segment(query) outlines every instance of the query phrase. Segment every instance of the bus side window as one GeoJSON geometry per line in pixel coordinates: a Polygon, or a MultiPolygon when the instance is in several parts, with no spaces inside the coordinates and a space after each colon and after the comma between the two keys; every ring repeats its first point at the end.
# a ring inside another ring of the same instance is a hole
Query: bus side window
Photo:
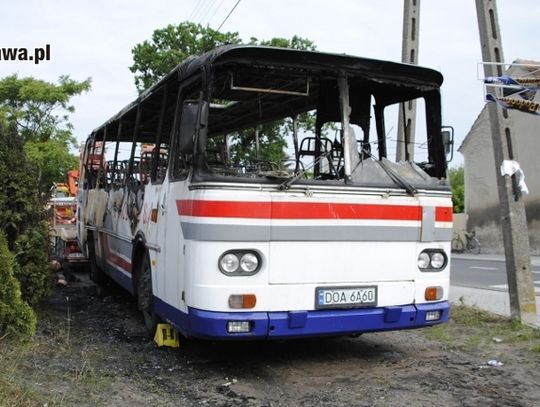
{"type": "Polygon", "coordinates": [[[189,172],[190,162],[189,158],[184,154],[177,152],[175,155],[175,162],[173,168],[173,180],[182,180],[187,177],[189,172]]]}
{"type": "Polygon", "coordinates": [[[109,190],[113,187],[114,183],[113,176],[114,160],[108,160],[106,164],[106,189],[109,190]]]}
{"type": "Polygon", "coordinates": [[[117,170],[116,168],[115,174],[114,187],[117,189],[125,187],[128,166],[129,164],[129,160],[123,160],[117,163],[117,170]]]}
{"type": "Polygon", "coordinates": [[[145,185],[149,183],[150,179],[152,164],[153,151],[144,151],[141,155],[139,168],[140,172],[140,178],[141,184],[145,185]]]}
{"type": "Polygon", "coordinates": [[[132,171],[130,175],[130,187],[135,187],[141,185],[141,158],[139,157],[133,157],[132,167],[132,171]]]}
{"type": "Polygon", "coordinates": [[[159,155],[156,172],[155,181],[157,183],[162,183],[165,177],[166,172],[168,163],[168,151],[167,149],[162,147],[160,150],[159,155]]]}

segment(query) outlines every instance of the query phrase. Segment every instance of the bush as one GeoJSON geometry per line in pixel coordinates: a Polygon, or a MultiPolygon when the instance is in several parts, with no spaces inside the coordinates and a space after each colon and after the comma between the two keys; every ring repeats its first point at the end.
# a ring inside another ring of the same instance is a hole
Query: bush
{"type": "Polygon", "coordinates": [[[464,169],[463,165],[458,167],[452,168],[449,169],[449,176],[452,189],[452,195],[453,207],[454,213],[460,213],[464,212],[465,199],[464,194],[465,194],[464,187],[464,169]]]}
{"type": "Polygon", "coordinates": [[[0,122],[0,229],[5,235],[8,247],[15,256],[15,262],[13,266],[13,274],[19,281],[23,299],[33,306],[48,293],[52,282],[50,278],[50,267],[48,263],[48,227],[46,223],[45,203],[39,195],[37,167],[28,160],[24,151],[22,138],[14,128],[8,128],[0,122]]]}
{"type": "Polygon", "coordinates": [[[22,300],[21,292],[19,283],[13,274],[14,259],[12,254],[8,248],[6,239],[3,233],[0,233],[0,339],[6,338],[10,340],[28,341],[35,334],[36,324],[36,317],[30,306],[22,300]]]}
{"type": "Polygon", "coordinates": [[[49,262],[48,261],[48,245],[49,245],[47,224],[43,222],[30,229],[28,229],[19,236],[15,243],[15,256],[14,275],[21,285],[22,296],[23,300],[33,306],[41,299],[45,297],[49,294],[52,287],[52,282],[49,262]]]}

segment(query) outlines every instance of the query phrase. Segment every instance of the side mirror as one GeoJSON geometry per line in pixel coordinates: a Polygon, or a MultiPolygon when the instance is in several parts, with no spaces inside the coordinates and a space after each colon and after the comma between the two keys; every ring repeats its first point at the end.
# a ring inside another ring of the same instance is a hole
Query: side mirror
{"type": "Polygon", "coordinates": [[[179,128],[179,151],[182,153],[188,154],[193,152],[194,144],[194,140],[197,121],[198,105],[193,102],[186,101],[183,106],[181,117],[181,122],[179,128]]]}
{"type": "Polygon", "coordinates": [[[447,157],[447,162],[448,162],[452,161],[453,157],[454,137],[454,131],[453,127],[449,126],[443,126],[441,129],[442,141],[444,148],[445,153],[447,157]]]}
{"type": "Polygon", "coordinates": [[[200,122],[200,126],[204,128],[207,124],[208,112],[208,103],[204,101],[201,105],[195,101],[185,101],[183,107],[181,117],[181,122],[179,128],[179,152],[187,154],[193,153],[194,145],[197,131],[199,130],[198,126],[198,122],[200,122]]]}

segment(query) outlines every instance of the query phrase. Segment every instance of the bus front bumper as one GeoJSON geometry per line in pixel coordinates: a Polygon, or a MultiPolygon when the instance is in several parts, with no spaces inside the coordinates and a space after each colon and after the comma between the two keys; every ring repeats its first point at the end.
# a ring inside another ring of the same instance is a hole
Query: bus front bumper
{"type": "Polygon", "coordinates": [[[183,313],[161,302],[167,309],[158,306],[158,313],[187,337],[194,337],[223,340],[278,339],[356,334],[381,331],[419,328],[447,322],[449,317],[450,307],[448,301],[434,303],[372,308],[364,308],[341,310],[329,310],[274,312],[220,312],[206,311],[190,308],[188,314],[183,313]]]}

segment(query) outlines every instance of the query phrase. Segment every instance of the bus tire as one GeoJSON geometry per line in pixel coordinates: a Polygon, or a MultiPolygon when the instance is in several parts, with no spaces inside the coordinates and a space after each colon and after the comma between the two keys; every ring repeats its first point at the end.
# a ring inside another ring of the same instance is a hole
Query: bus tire
{"type": "Polygon", "coordinates": [[[139,266],[137,282],[137,288],[138,308],[142,313],[147,335],[151,339],[155,333],[157,325],[159,322],[159,318],[155,311],[154,307],[152,283],[152,277],[149,256],[147,252],[142,257],[139,266]]]}
{"type": "Polygon", "coordinates": [[[107,277],[101,268],[97,264],[95,255],[95,251],[93,242],[88,244],[89,264],[89,276],[92,281],[98,285],[104,285],[107,281],[107,277]]]}

